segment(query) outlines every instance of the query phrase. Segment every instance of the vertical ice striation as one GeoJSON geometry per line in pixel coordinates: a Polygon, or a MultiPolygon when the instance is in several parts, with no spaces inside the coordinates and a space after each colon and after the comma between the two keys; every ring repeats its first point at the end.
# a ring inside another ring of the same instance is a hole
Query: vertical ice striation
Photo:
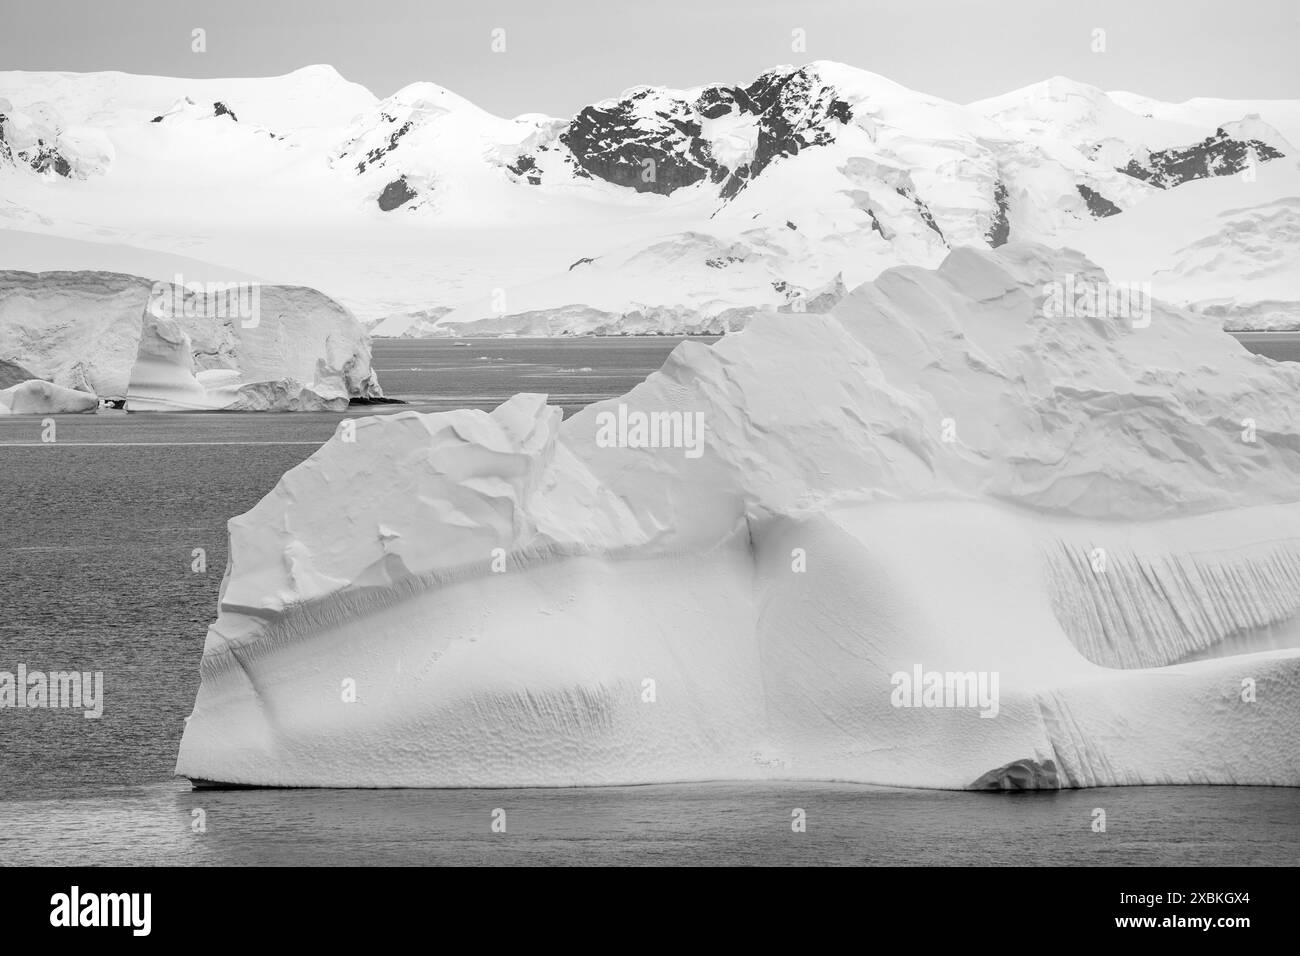
{"type": "Polygon", "coordinates": [[[1095,664],[1120,668],[1155,667],[1252,647],[1297,646],[1295,641],[1274,633],[1277,626],[1291,621],[1300,607],[1300,538],[1287,538],[1228,551],[1212,550],[1174,554],[1108,550],[1060,539],[1047,551],[1053,607],[1062,626],[1080,652],[1095,664]]]}

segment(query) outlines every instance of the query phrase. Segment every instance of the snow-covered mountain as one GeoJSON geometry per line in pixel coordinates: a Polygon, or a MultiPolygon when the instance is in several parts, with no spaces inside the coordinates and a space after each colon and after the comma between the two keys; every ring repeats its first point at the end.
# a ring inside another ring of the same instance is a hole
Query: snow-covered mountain
{"type": "MultiPolygon", "coordinates": [[[[824,312],[848,289],[897,264],[936,266],[956,246],[996,247],[1010,240],[1089,245],[1089,254],[1126,280],[1150,278],[1108,261],[1107,241],[1126,242],[1124,225],[1139,207],[1175,210],[1166,200],[1213,179],[1221,210],[1255,208],[1264,182],[1278,208],[1224,221],[1221,231],[1261,230],[1272,250],[1296,250],[1286,197],[1300,197],[1294,142],[1300,141],[1300,101],[1193,100],[1172,105],[1057,78],[970,106],[954,104],[843,64],[823,62],[777,68],[741,85],[712,84],[685,90],[641,86],[560,119],[535,114],[503,119],[432,83],[414,83],[382,101],[323,65],[268,79],[191,80],[119,74],[0,73],[0,250],[21,250],[0,268],[122,269],[123,256],[141,263],[124,270],[159,280],[157,255],[182,256],[243,276],[317,288],[351,309],[377,335],[731,331],[762,310],[824,312]],[[63,262],[39,235],[77,240],[75,263],[63,262]]],[[[1169,262],[1154,263],[1165,299],[1219,309],[1234,322],[1300,323],[1299,295],[1279,268],[1263,289],[1253,251],[1215,255],[1215,224],[1187,234],[1157,223],[1176,245],[1169,262]]]]}

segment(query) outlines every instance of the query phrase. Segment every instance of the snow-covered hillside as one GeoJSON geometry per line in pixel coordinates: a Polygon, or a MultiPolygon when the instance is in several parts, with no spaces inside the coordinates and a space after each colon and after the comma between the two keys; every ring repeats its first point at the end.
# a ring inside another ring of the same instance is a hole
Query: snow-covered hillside
{"type": "MultiPolygon", "coordinates": [[[[379,335],[699,331],[732,331],[763,309],[821,312],[847,289],[899,264],[935,266],[957,246],[994,247],[1015,240],[1070,245],[1100,220],[1121,221],[1154,199],[1195,187],[1198,179],[1232,179],[1295,164],[1300,108],[1295,101],[1196,100],[1168,105],[1127,93],[1110,94],[1060,77],[966,107],[921,93],[864,70],[821,60],[801,67],[778,67],[750,81],[680,90],[640,87],[587,106],[572,117],[496,117],[435,83],[415,83],[382,100],[321,65],[271,79],[189,80],[119,74],[0,74],[0,229],[110,246],[135,263],[119,270],[160,280],[156,253],[181,256],[273,282],[314,287],[344,304],[379,335]]],[[[68,269],[52,245],[41,261],[25,241],[22,263],[0,261],[0,268],[68,269]]],[[[1251,266],[1243,261],[1217,267],[1225,284],[1251,266]]],[[[1253,314],[1260,310],[1216,299],[1205,306],[1253,314]]],[[[1180,299],[1201,302],[1191,284],[1180,299]]],[[[1252,206],[1247,196],[1223,208],[1252,206]]]]}
{"type": "Polygon", "coordinates": [[[492,412],[405,413],[361,419],[293,470],[254,509],[230,522],[231,561],[203,654],[201,687],[180,748],[178,773],[221,783],[346,786],[555,786],[730,779],[824,779],[945,788],[1225,783],[1300,786],[1300,605],[1293,584],[1300,570],[1300,367],[1246,353],[1210,317],[1154,302],[1147,322],[1048,315],[1043,290],[1064,273],[1102,284],[1107,277],[1079,254],[1012,242],[996,251],[954,250],[936,271],[901,266],[850,292],[826,315],[762,315],[712,347],[686,342],[640,387],[565,420],[541,395],[518,395],[492,412]],[[970,680],[964,698],[900,691],[899,681],[934,673],[970,680]]]}
{"type": "Polygon", "coordinates": [[[1097,222],[1073,236],[1070,243],[1104,267],[1117,281],[1148,282],[1155,296],[1220,317],[1228,329],[1300,329],[1300,165],[1284,161],[1262,166],[1254,177],[1232,176],[1193,182],[1155,197],[1124,216],[1097,222]]]}

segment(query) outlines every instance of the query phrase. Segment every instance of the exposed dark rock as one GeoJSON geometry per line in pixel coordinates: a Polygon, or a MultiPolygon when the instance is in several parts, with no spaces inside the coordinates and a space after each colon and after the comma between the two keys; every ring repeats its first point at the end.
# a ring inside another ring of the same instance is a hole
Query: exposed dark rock
{"type": "Polygon", "coordinates": [[[873,209],[868,208],[866,211],[868,216],[870,217],[872,230],[880,234],[882,238],[888,240],[890,237],[881,225],[873,209]]]}
{"type": "Polygon", "coordinates": [[[946,243],[946,239],[934,219],[926,203],[909,188],[899,186],[895,190],[898,194],[910,200],[915,206],[922,221],[946,243]]]}
{"type": "Polygon", "coordinates": [[[536,162],[534,157],[525,154],[519,156],[513,164],[508,164],[506,168],[517,176],[524,175],[528,170],[536,169],[536,162]]]}
{"type": "Polygon", "coordinates": [[[839,120],[841,124],[847,125],[852,119],[851,109],[846,101],[833,100],[827,110],[827,115],[832,118],[839,120]]]}
{"type": "Polygon", "coordinates": [[[379,208],[384,211],[390,211],[399,207],[418,195],[409,187],[404,176],[387,185],[378,198],[379,208]]]}
{"type": "Polygon", "coordinates": [[[1050,759],[1042,761],[1028,758],[1011,762],[1001,767],[986,772],[969,785],[969,790],[1030,790],[1061,789],[1061,783],[1054,761],[1050,759]]]}
{"type": "Polygon", "coordinates": [[[696,101],[695,110],[706,119],[716,119],[728,114],[734,109],[753,113],[759,110],[747,97],[745,91],[738,88],[716,87],[707,87],[696,101]]]}
{"type": "Polygon", "coordinates": [[[776,159],[795,155],[804,148],[833,142],[840,126],[852,120],[849,104],[835,98],[833,88],[816,86],[813,73],[805,68],[787,74],[775,72],[764,75],[743,90],[735,91],[737,104],[744,111],[760,115],[758,138],[754,156],[749,163],[732,172],[721,192],[723,198],[731,198],[776,159]]]}
{"type": "Polygon", "coordinates": [[[1093,218],[1103,218],[1118,214],[1122,211],[1119,207],[1086,185],[1078,184],[1077,189],[1086,204],[1093,218]]]}
{"type": "Polygon", "coordinates": [[[683,111],[681,116],[667,116],[657,113],[647,118],[637,112],[636,103],[645,96],[643,92],[607,107],[589,105],[576,116],[559,138],[571,151],[579,165],[589,173],[614,184],[663,195],[707,178],[714,164],[700,136],[700,126],[683,111]]]}
{"type": "Polygon", "coordinates": [[[18,153],[19,158],[23,160],[29,167],[40,174],[51,170],[61,177],[70,178],[72,172],[70,162],[60,154],[56,148],[40,140],[35,150],[27,150],[18,153]]]}
{"type": "MultiPolygon", "coordinates": [[[[9,116],[0,110],[0,156],[9,161],[20,160],[39,173],[52,169],[57,175],[67,178],[71,177],[71,165],[53,146],[46,144],[44,140],[38,140],[35,151],[30,150],[16,151],[6,140],[4,128],[9,116]]],[[[7,110],[11,108],[7,100],[0,99],[7,110]]]]}
{"type": "Polygon", "coordinates": [[[1263,141],[1257,140],[1242,141],[1231,138],[1223,128],[1218,128],[1214,134],[1201,142],[1185,148],[1173,148],[1150,153],[1145,165],[1133,159],[1118,171],[1163,189],[1171,188],[1193,180],[1238,173],[1245,168],[1249,152],[1252,148],[1261,163],[1283,157],[1282,153],[1263,141]]]}
{"type": "Polygon", "coordinates": [[[539,185],[541,181],[540,171],[537,167],[534,157],[524,154],[516,158],[515,162],[507,165],[507,169],[517,176],[525,176],[528,183],[532,185],[539,185]]]}
{"type": "Polygon", "coordinates": [[[1005,184],[999,180],[995,183],[994,199],[997,207],[997,211],[989,228],[984,237],[991,247],[996,248],[1006,243],[1009,237],[1010,225],[1008,213],[1009,201],[1007,190],[1005,184]]]}
{"type": "Polygon", "coordinates": [[[789,229],[794,230],[798,229],[792,221],[787,220],[786,225],[789,229]]]}
{"type": "MultiPolygon", "coordinates": [[[[218,101],[212,103],[214,117],[229,116],[232,121],[239,122],[236,115],[225,103],[218,101]]],[[[161,114],[151,118],[150,123],[162,123],[166,118],[167,114],[161,114]]],[[[191,106],[195,105],[193,100],[186,97],[186,103],[191,106]]]]}
{"type": "Polygon", "coordinates": [[[587,264],[594,262],[594,259],[590,257],[585,257],[579,259],[569,266],[568,272],[580,265],[587,264]]]}
{"type": "MultiPolygon", "coordinates": [[[[706,181],[719,186],[722,199],[733,197],[775,159],[794,155],[806,147],[833,142],[840,126],[852,120],[851,108],[828,86],[822,85],[812,70],[767,73],[747,87],[708,87],[693,101],[673,100],[664,108],[648,111],[645,102],[653,93],[643,89],[616,103],[589,106],[578,113],[559,137],[576,176],[597,178],[642,192],[667,195],[680,188],[706,181]],[[757,139],[751,161],[733,169],[717,160],[703,136],[701,122],[730,114],[747,114],[756,117],[757,139]]],[[[525,154],[508,167],[517,176],[527,176],[530,183],[541,182],[534,158],[525,154]]]]}
{"type": "MultiPolygon", "coordinates": [[[[408,121],[391,133],[386,146],[377,147],[369,151],[364,159],[357,163],[357,173],[363,173],[368,165],[377,161],[397,147],[399,141],[411,128],[411,123],[408,121]]],[[[396,122],[393,118],[381,113],[387,121],[396,122]]]]}

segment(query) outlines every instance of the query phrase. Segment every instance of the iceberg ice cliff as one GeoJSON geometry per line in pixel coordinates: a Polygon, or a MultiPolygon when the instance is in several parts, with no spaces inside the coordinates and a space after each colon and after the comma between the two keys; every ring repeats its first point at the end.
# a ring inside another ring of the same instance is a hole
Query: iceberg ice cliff
{"type": "Polygon", "coordinates": [[[341,410],[351,399],[383,396],[370,365],[370,339],[351,313],[312,288],[246,283],[179,285],[111,272],[40,272],[0,271],[0,360],[28,370],[36,379],[103,399],[123,400],[129,410],[150,411],[206,409],[259,410],[341,410]]]}
{"type": "Polygon", "coordinates": [[[996,251],[954,250],[937,270],[897,267],[849,293],[827,314],[765,315],[711,347],[686,342],[642,386],[566,420],[539,395],[518,395],[492,412],[401,413],[348,424],[229,529],[231,556],[201,663],[202,683],[180,747],[177,773],[206,782],[283,786],[556,786],[720,779],[827,779],[950,789],[1199,783],[1300,785],[1300,649],[1296,583],[1300,568],[1300,369],[1246,353],[1211,318],[1154,302],[1142,320],[1052,314],[1044,303],[1055,282],[1105,283],[1105,276],[1080,254],[1012,243],[996,251]],[[705,428],[704,453],[693,457],[679,440],[689,420],[705,428]]]}
{"type": "Polygon", "coordinates": [[[29,379],[0,390],[0,415],[17,414],[42,414],[79,413],[97,410],[99,402],[95,396],[84,392],[66,388],[38,379],[29,379]]]}

